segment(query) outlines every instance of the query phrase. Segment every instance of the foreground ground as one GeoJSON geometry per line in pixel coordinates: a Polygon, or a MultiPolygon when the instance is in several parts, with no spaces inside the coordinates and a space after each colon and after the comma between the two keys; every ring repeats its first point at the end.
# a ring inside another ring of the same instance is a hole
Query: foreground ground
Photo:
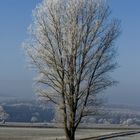
{"type": "MultiPolygon", "coordinates": [[[[6,127],[0,127],[0,140],[65,140],[64,133],[63,134],[63,129],[57,128],[30,128],[6,127]]],[[[122,132],[127,131],[129,130],[123,129],[124,130],[114,129],[78,129],[76,135],[76,139],[79,140],[84,138],[93,137],[97,136],[104,135],[108,134],[122,132]]],[[[112,138],[111,140],[140,140],[140,134],[136,134],[136,135],[127,136],[123,137],[112,138]]],[[[136,129],[135,131],[137,131],[136,129]]]]}
{"type": "Polygon", "coordinates": [[[118,137],[110,139],[111,140],[140,140],[140,134],[136,134],[134,135],[122,137],[118,137]]]}
{"type": "MultiPolygon", "coordinates": [[[[1,127],[0,130],[0,140],[57,140],[63,140],[65,139],[64,134],[62,129],[54,128],[21,128],[5,127],[1,127]]],[[[79,129],[76,134],[77,139],[83,138],[96,136],[101,135],[108,134],[114,132],[114,131],[108,130],[103,130],[87,129],[79,129]]],[[[116,131],[115,132],[119,132],[119,130],[114,130],[116,131]]]]}

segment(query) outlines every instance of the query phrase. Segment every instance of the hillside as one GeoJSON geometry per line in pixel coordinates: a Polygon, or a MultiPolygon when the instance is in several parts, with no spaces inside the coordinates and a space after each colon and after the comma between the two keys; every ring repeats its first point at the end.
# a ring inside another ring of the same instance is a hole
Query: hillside
{"type": "Polygon", "coordinates": [[[47,106],[36,101],[29,101],[13,100],[10,100],[6,101],[2,101],[0,104],[0,105],[4,110],[4,112],[8,114],[8,119],[7,117],[6,121],[11,122],[50,122],[53,118],[53,112],[51,108],[52,107],[47,106]]]}
{"type": "MultiPolygon", "coordinates": [[[[54,111],[51,105],[48,105],[40,102],[34,101],[30,101],[12,100],[6,100],[0,102],[0,117],[1,121],[4,120],[5,120],[8,122],[50,122],[55,121],[54,112],[54,111]]],[[[140,107],[138,106],[118,105],[106,105],[101,109],[101,113],[99,115],[87,117],[82,120],[83,123],[102,124],[111,124],[130,125],[140,125],[140,107]]]]}

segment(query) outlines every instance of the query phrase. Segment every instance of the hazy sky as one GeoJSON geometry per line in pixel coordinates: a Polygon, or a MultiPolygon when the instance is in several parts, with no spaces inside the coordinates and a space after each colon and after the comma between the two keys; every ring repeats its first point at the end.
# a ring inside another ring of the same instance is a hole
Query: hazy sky
{"type": "Polygon", "coordinates": [[[0,0],[0,97],[19,97],[23,98],[30,97],[33,95],[32,88],[32,72],[27,69],[27,65],[24,58],[24,53],[21,47],[22,42],[27,38],[27,28],[31,22],[32,18],[32,11],[41,0],[0,0]]]}
{"type": "MultiPolygon", "coordinates": [[[[21,48],[21,44],[27,37],[27,28],[30,24],[32,20],[32,11],[35,7],[41,0],[0,0],[0,97],[17,97],[24,98],[33,97],[32,82],[33,75],[31,71],[27,69],[27,63],[25,62],[24,53],[21,48]]],[[[109,102],[127,104],[140,104],[139,99],[140,101],[140,0],[107,0],[108,5],[109,4],[112,11],[112,17],[115,17],[121,20],[121,26],[122,32],[116,43],[118,47],[119,57],[118,55],[117,61],[119,62],[120,68],[115,71],[112,75],[116,79],[120,82],[117,87],[114,87],[106,91],[109,102]]]]}
{"type": "Polygon", "coordinates": [[[118,86],[108,91],[110,96],[109,96],[111,101],[117,103],[126,103],[139,104],[140,106],[140,0],[108,0],[108,2],[112,11],[112,16],[119,18],[121,20],[121,24],[122,32],[116,44],[119,48],[118,51],[119,53],[118,60],[120,67],[114,74],[113,74],[116,79],[120,82],[118,86]]]}

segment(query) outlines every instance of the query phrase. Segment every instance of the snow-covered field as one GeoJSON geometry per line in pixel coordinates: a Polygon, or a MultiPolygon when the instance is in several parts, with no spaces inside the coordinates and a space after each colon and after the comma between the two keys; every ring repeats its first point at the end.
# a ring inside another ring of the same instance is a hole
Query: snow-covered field
{"type": "Polygon", "coordinates": [[[109,139],[112,140],[140,140],[140,134],[136,134],[134,135],[128,136],[115,138],[109,139]]]}
{"type": "MultiPolygon", "coordinates": [[[[0,140],[57,140],[65,140],[64,134],[62,129],[58,128],[22,128],[6,127],[1,127],[0,130],[0,140]]],[[[101,129],[103,130],[89,129],[78,129],[76,135],[77,139],[84,138],[92,136],[97,136],[107,134],[109,134],[113,132],[119,132],[119,130],[107,130],[101,129]]]]}

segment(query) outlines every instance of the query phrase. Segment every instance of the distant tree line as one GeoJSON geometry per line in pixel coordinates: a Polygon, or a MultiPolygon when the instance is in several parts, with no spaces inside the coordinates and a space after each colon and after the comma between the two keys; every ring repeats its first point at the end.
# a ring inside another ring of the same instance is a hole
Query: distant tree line
{"type": "Polygon", "coordinates": [[[0,118],[2,122],[3,119],[7,121],[8,122],[50,122],[53,118],[54,114],[53,116],[53,110],[50,108],[44,108],[43,106],[39,105],[35,104],[37,103],[31,104],[30,102],[28,103],[23,103],[17,104],[13,103],[9,104],[10,103],[0,106],[3,108],[3,112],[0,113],[0,117],[1,116],[4,114],[8,114],[5,117],[7,118],[0,118]],[[36,121],[35,119],[36,117],[36,121]]]}
{"type": "MultiPolygon", "coordinates": [[[[53,123],[57,122],[58,116],[56,117],[55,111],[51,106],[45,107],[47,106],[41,103],[29,101],[23,102],[25,101],[17,101],[11,102],[13,101],[10,102],[5,102],[5,103],[0,105],[0,119],[1,123],[5,122],[29,122],[33,123],[40,122],[49,122],[49,123],[53,122],[53,123]]],[[[102,115],[98,115],[84,118],[81,122],[85,124],[90,123],[91,125],[94,124],[111,124],[130,125],[140,125],[140,112],[139,114],[140,108],[138,108],[135,110],[134,111],[133,106],[129,111],[128,108],[129,107],[115,106],[106,106],[102,115]]]]}

